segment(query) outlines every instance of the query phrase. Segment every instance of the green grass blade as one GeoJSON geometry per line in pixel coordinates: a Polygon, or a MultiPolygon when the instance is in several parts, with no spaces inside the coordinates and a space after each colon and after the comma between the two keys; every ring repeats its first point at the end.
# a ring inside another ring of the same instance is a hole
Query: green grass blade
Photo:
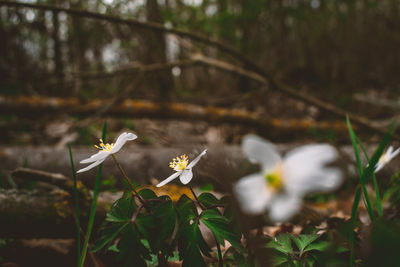
{"type": "MultiPolygon", "coordinates": [[[[101,174],[102,170],[102,165],[104,164],[100,164],[98,168],[97,173],[95,185],[93,193],[93,197],[92,202],[89,218],[87,230],[80,259],[78,267],[83,267],[85,260],[87,252],[90,237],[94,222],[95,214],[97,205],[97,201],[99,192],[101,174]]],[[[102,139],[105,143],[106,137],[106,123],[104,123],[102,134],[102,139]]]]}
{"type": "Polygon", "coordinates": [[[361,162],[356,139],[357,138],[353,130],[348,116],[346,116],[346,122],[350,136],[356,159],[356,162],[358,170],[360,177],[362,176],[363,172],[363,167],[361,162]]]}
{"type": "MultiPolygon", "coordinates": [[[[372,174],[372,176],[374,187],[376,193],[377,209],[379,218],[380,217],[382,217],[383,213],[379,188],[376,178],[375,173],[374,171],[372,174]]],[[[357,136],[357,141],[361,148],[367,161],[370,162],[365,146],[364,146],[361,141],[357,136]]]]}
{"type": "Polygon", "coordinates": [[[73,160],[72,152],[70,144],[68,144],[69,153],[71,166],[73,179],[74,196],[75,212],[75,218],[77,229],[77,256],[78,262],[79,264],[81,247],[80,226],[80,219],[79,200],[77,185],[77,182],[76,173],[73,160]]]}
{"type": "Polygon", "coordinates": [[[363,183],[367,183],[369,178],[371,177],[375,170],[375,167],[381,156],[385,148],[389,142],[391,138],[395,128],[396,124],[394,121],[390,126],[388,131],[387,131],[378,147],[374,153],[371,159],[368,164],[368,165],[363,174],[361,178],[361,179],[363,183]]]}
{"type": "MultiPolygon", "coordinates": [[[[346,122],[350,136],[356,159],[356,162],[360,178],[360,183],[361,183],[365,199],[366,207],[371,220],[374,221],[375,219],[370,200],[365,184],[361,178],[363,175],[363,171],[364,169],[361,162],[359,151],[357,143],[357,137],[353,130],[348,115],[346,118],[346,122]]],[[[357,203],[353,203],[353,207],[358,207],[358,201],[357,203]]]]}

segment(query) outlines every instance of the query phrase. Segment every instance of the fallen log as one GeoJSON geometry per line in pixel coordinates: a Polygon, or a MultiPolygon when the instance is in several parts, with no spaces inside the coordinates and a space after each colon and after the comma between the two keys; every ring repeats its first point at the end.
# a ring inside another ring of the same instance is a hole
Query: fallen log
{"type": "MultiPolygon", "coordinates": [[[[245,125],[258,128],[262,131],[272,131],[296,133],[306,132],[312,129],[324,131],[331,130],[343,133],[347,131],[344,121],[325,121],[317,122],[312,120],[290,119],[283,119],[269,118],[262,114],[251,112],[241,109],[229,109],[211,106],[205,107],[197,105],[181,103],[166,103],[162,104],[144,100],[137,100],[125,99],[124,101],[111,107],[107,112],[107,116],[123,116],[133,118],[177,119],[190,120],[201,120],[213,123],[219,123],[223,122],[237,124],[245,125]]],[[[103,108],[105,105],[109,104],[109,100],[96,99],[85,102],[80,101],[78,98],[61,98],[38,96],[28,96],[8,97],[0,96],[0,113],[7,114],[19,114],[25,116],[39,116],[43,114],[53,113],[76,115],[92,115],[103,108]]]]}

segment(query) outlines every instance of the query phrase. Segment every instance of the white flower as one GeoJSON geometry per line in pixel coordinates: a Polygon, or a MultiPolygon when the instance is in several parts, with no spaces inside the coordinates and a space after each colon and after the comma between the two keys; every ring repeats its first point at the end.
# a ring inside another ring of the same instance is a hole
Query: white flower
{"type": "Polygon", "coordinates": [[[336,159],[337,155],[335,148],[327,144],[319,144],[305,145],[291,151],[282,159],[273,144],[253,135],[248,135],[243,139],[242,146],[242,150],[252,163],[260,163],[262,167],[262,172],[253,174],[244,177],[237,182],[234,187],[234,191],[241,207],[243,211],[249,214],[261,214],[268,209],[271,220],[278,222],[287,220],[297,212],[301,206],[301,200],[303,196],[310,192],[323,191],[328,191],[336,188],[340,185],[342,178],[341,171],[337,168],[323,166],[336,159]]]}
{"type": "Polygon", "coordinates": [[[380,158],[377,164],[376,165],[375,173],[379,171],[380,170],[395,157],[400,153],[400,148],[399,148],[394,151],[393,150],[393,146],[390,146],[387,150],[380,158]]]}
{"type": "Polygon", "coordinates": [[[131,141],[137,138],[136,134],[124,132],[118,137],[116,142],[111,144],[104,144],[102,139],[100,139],[100,142],[99,146],[95,145],[96,148],[100,149],[100,151],[89,158],[88,158],[81,161],[79,162],[83,164],[86,163],[93,163],[88,166],[84,168],[77,171],[77,173],[81,173],[82,172],[87,171],[99,165],[100,164],[110,155],[118,152],[127,141],[131,141]]]}
{"type": "Polygon", "coordinates": [[[170,182],[178,177],[179,177],[181,182],[184,184],[188,184],[191,180],[193,176],[192,169],[206,153],[208,149],[206,149],[201,153],[190,163],[189,162],[188,157],[185,155],[180,156],[182,157],[177,157],[173,159],[169,166],[176,171],[176,172],[157,185],[157,187],[161,187],[170,182]]]}

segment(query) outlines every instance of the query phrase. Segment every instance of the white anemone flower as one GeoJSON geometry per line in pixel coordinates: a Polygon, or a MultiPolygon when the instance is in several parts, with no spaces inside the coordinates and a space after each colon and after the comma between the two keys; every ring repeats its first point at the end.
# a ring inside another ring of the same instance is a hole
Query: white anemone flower
{"type": "Polygon", "coordinates": [[[179,157],[174,158],[172,162],[171,161],[169,167],[175,170],[176,172],[170,176],[160,183],[155,186],[159,187],[163,186],[166,184],[179,177],[181,182],[184,184],[188,184],[191,180],[193,178],[193,174],[192,169],[206,153],[208,149],[206,149],[201,153],[190,163],[189,162],[187,155],[183,155],[179,157]]]}
{"type": "Polygon", "coordinates": [[[131,133],[123,132],[117,139],[115,143],[109,144],[104,144],[103,140],[99,138],[100,142],[99,146],[95,145],[96,148],[100,149],[100,151],[89,158],[80,161],[81,164],[89,163],[93,163],[88,166],[77,171],[77,173],[79,173],[87,171],[97,166],[103,162],[107,157],[119,151],[127,141],[130,141],[136,139],[137,137],[135,134],[131,133]]]}
{"type": "Polygon", "coordinates": [[[308,193],[329,191],[337,188],[340,184],[342,180],[342,172],[337,168],[324,166],[328,163],[336,159],[338,155],[336,149],[330,145],[326,144],[317,144],[305,145],[291,151],[282,159],[274,145],[254,135],[248,135],[243,139],[242,146],[242,150],[251,162],[261,164],[262,170],[258,173],[251,174],[240,179],[233,187],[242,210],[246,213],[254,215],[262,214],[269,208],[269,215],[270,219],[276,222],[281,222],[290,219],[301,207],[302,197],[308,193]]]}
{"type": "Polygon", "coordinates": [[[387,150],[380,158],[377,164],[376,163],[375,173],[379,171],[380,170],[395,157],[400,153],[400,148],[397,148],[394,152],[393,150],[393,146],[390,146],[387,150]]]}

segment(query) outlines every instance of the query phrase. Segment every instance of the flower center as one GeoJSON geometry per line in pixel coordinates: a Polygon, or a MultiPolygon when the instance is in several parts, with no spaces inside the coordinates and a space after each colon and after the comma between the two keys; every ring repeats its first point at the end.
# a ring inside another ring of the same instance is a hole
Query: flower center
{"type": "Polygon", "coordinates": [[[282,169],[280,165],[279,165],[272,170],[274,171],[264,174],[264,178],[266,179],[269,189],[270,188],[274,191],[280,191],[283,187],[283,178],[282,169]]]}
{"type": "Polygon", "coordinates": [[[189,161],[187,155],[183,154],[185,155],[183,155],[179,157],[173,158],[173,160],[174,161],[170,162],[169,167],[175,170],[176,171],[180,171],[185,169],[189,161]]]}
{"type": "Polygon", "coordinates": [[[388,158],[386,154],[387,153],[384,154],[380,157],[378,162],[381,164],[386,164],[388,160],[388,158]]]}
{"type": "Polygon", "coordinates": [[[98,145],[95,145],[95,147],[103,151],[105,151],[110,152],[114,146],[114,143],[110,144],[106,143],[105,145],[102,139],[99,139],[100,143],[98,147],[98,145]]]}

